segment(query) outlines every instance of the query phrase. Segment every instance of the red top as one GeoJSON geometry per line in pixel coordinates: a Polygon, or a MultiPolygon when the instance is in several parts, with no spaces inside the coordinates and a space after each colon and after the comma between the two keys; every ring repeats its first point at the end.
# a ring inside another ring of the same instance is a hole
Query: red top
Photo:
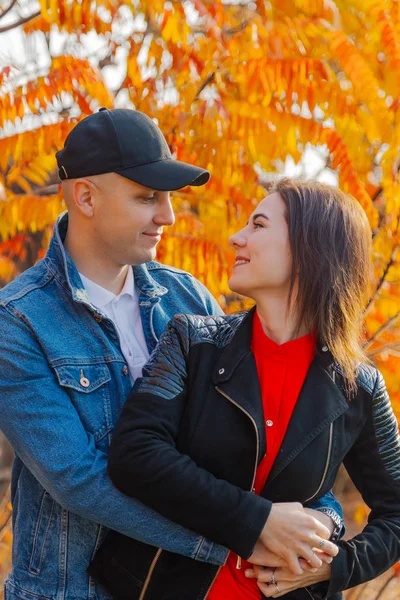
{"type": "MultiPolygon", "coordinates": [[[[258,466],[254,485],[255,493],[260,494],[265,485],[266,481],[284,438],[288,425],[306,376],[315,354],[315,334],[313,333],[280,345],[268,338],[263,329],[257,311],[254,316],[251,349],[255,358],[261,391],[266,429],[267,452],[258,466]]],[[[215,581],[206,599],[209,600],[260,600],[261,594],[254,579],[247,579],[244,574],[245,570],[252,567],[247,561],[242,561],[241,569],[237,568],[237,556],[231,552],[225,565],[221,568],[215,581]]]]}

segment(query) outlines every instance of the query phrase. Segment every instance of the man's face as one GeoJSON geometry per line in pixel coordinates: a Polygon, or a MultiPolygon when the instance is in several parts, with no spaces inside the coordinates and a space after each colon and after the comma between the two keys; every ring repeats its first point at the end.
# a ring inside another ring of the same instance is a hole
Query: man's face
{"type": "Polygon", "coordinates": [[[86,178],[90,183],[93,208],[91,219],[90,233],[93,233],[95,245],[103,255],[117,265],[132,265],[144,263],[153,260],[156,255],[156,247],[161,238],[163,227],[172,225],[175,220],[169,192],[160,192],[144,187],[125,178],[115,173],[111,173],[86,178]]]}

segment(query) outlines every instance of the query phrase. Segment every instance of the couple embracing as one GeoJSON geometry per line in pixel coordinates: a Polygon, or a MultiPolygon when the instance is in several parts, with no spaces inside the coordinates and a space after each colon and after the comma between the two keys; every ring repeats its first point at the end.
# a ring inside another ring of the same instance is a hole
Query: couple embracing
{"type": "Polygon", "coordinates": [[[175,222],[168,192],[208,182],[209,172],[173,159],[162,133],[148,117],[137,111],[103,109],[76,124],[56,158],[68,212],[58,218],[47,256],[0,291],[0,426],[15,450],[11,489],[13,508],[13,569],[5,584],[5,600],[258,600],[265,598],[340,600],[342,591],[378,576],[400,558],[400,450],[398,430],[382,376],[364,357],[359,338],[362,314],[369,288],[371,230],[363,210],[353,198],[336,189],[316,183],[278,182],[248,217],[247,225],[228,240],[237,253],[229,287],[256,302],[253,310],[226,316],[202,283],[186,272],[153,261],[164,228],[175,222]],[[343,541],[342,509],[330,490],[342,462],[371,510],[367,527],[352,540],[343,541]]]}

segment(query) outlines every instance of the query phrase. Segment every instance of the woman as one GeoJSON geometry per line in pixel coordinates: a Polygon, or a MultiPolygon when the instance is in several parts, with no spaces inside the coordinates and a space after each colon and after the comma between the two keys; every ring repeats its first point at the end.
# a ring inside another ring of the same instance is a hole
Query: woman
{"type": "Polygon", "coordinates": [[[124,407],[110,450],[108,473],[119,490],[137,498],[163,515],[233,550],[223,568],[216,568],[131,541],[122,548],[117,540],[107,539],[93,565],[116,598],[237,600],[279,596],[293,600],[342,597],[341,591],[375,577],[400,559],[400,451],[397,426],[381,374],[367,364],[359,344],[360,322],[369,287],[370,229],[364,212],[356,201],[339,190],[319,184],[280,181],[257,207],[246,226],[229,241],[236,251],[236,261],[229,288],[254,299],[257,307],[246,313],[219,317],[175,316],[124,407]],[[363,532],[348,542],[340,541],[338,553],[332,563],[315,561],[321,549],[334,554],[322,529],[308,529],[297,503],[307,506],[330,490],[342,461],[372,512],[363,532]],[[239,563],[261,544],[286,562],[274,569],[256,569],[255,573],[239,563]],[[295,556],[286,550],[284,539],[294,530],[300,535],[295,556]],[[315,568],[306,569],[304,559],[315,568]]]}

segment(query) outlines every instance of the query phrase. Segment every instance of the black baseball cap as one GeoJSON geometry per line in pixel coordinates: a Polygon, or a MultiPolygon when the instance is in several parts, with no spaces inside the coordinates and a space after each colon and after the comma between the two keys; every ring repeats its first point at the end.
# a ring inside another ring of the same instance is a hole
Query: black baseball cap
{"type": "Polygon", "coordinates": [[[74,127],[66,138],[64,148],[56,153],[60,179],[63,180],[114,172],[146,187],[161,191],[172,191],[188,186],[201,186],[208,182],[210,174],[207,170],[173,159],[167,143],[161,131],[147,115],[136,110],[99,108],[99,111],[85,118],[74,127]]]}

